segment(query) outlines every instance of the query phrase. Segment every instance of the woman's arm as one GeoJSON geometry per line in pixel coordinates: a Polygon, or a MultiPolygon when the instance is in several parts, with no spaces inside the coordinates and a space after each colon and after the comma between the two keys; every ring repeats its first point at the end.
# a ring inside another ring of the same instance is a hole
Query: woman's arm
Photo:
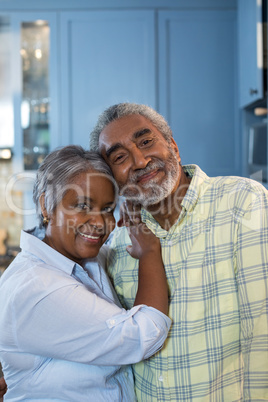
{"type": "Polygon", "coordinates": [[[2,378],[1,376],[0,381],[0,402],[3,400],[4,399],[2,399],[7,390],[7,386],[5,381],[3,376],[2,378]]]}
{"type": "Polygon", "coordinates": [[[168,313],[168,289],[164,266],[162,260],[160,240],[150,231],[144,223],[140,223],[133,226],[129,226],[129,235],[132,242],[132,246],[128,246],[127,250],[132,257],[139,259],[139,277],[138,288],[134,305],[144,304],[157,309],[167,315],[168,313]]]}
{"type": "Polygon", "coordinates": [[[138,288],[134,305],[144,304],[157,309],[167,315],[168,313],[168,287],[161,252],[161,244],[159,238],[156,237],[140,219],[140,208],[127,201],[124,205],[119,226],[125,225],[128,229],[130,240],[131,238],[132,245],[127,247],[127,250],[133,258],[139,259],[139,277],[138,288]]]}

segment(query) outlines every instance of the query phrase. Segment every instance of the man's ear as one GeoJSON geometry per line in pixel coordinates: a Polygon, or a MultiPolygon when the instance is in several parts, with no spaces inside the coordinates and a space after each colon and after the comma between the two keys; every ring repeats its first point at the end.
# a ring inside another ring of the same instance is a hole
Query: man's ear
{"type": "Polygon", "coordinates": [[[179,163],[181,163],[181,159],[179,151],[178,146],[173,137],[171,139],[171,146],[175,152],[177,156],[179,163]]]}
{"type": "Polygon", "coordinates": [[[45,193],[42,193],[40,197],[39,196],[39,201],[41,209],[41,210],[43,217],[47,217],[48,216],[47,211],[45,205],[45,193]]]}

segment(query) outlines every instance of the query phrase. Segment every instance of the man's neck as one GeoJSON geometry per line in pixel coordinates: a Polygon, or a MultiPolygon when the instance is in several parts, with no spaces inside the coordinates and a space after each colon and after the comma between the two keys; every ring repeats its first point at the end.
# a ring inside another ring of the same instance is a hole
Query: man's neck
{"type": "Polygon", "coordinates": [[[186,175],[181,167],[181,172],[180,179],[175,191],[174,191],[166,198],[159,203],[151,206],[147,206],[146,209],[154,218],[160,225],[164,229],[168,231],[175,223],[179,217],[181,210],[181,203],[187,191],[191,181],[191,178],[186,175]]]}

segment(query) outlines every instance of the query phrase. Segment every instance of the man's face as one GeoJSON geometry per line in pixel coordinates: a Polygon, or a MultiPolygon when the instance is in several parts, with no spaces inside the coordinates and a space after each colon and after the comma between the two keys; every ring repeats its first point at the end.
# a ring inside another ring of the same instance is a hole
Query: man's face
{"type": "Polygon", "coordinates": [[[177,146],[173,138],[170,144],[149,120],[142,116],[136,114],[123,117],[107,125],[100,134],[99,143],[99,147],[102,155],[111,168],[115,178],[119,186],[121,195],[135,200],[143,205],[151,205],[159,203],[176,189],[179,183],[180,177],[180,158],[177,146]]]}

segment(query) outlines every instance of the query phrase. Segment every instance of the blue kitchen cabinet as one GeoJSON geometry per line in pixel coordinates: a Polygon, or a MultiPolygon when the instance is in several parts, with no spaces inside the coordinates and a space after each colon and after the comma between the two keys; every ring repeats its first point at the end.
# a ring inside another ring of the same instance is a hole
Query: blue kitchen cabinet
{"type": "MultiPolygon", "coordinates": [[[[150,2],[105,3],[105,6],[93,5],[80,1],[75,4],[56,1],[39,10],[40,5],[36,4],[34,13],[19,11],[19,2],[10,13],[17,22],[17,35],[20,21],[46,19],[51,27],[50,92],[50,149],[72,143],[88,147],[89,135],[101,111],[112,104],[127,101],[148,104],[164,115],[170,124],[179,147],[183,163],[196,163],[210,175],[229,174],[240,174],[240,140],[238,130],[237,55],[236,8],[234,0],[213,2],[207,0],[193,1],[159,2],[153,6],[150,2]]],[[[20,122],[21,84],[20,44],[17,37],[14,54],[15,112],[15,132],[14,159],[21,160],[23,153],[20,122]]],[[[30,217],[25,216],[26,227],[30,225],[30,217]]],[[[31,205],[28,197],[26,201],[29,209],[31,205]]]]}
{"type": "Polygon", "coordinates": [[[89,133],[96,123],[98,115],[107,107],[115,103],[128,101],[139,103],[145,103],[155,107],[156,102],[155,25],[155,15],[153,10],[102,10],[104,11],[66,12],[61,12],[61,63],[62,67],[61,80],[61,144],[75,143],[88,147],[89,139],[89,133]]]}
{"type": "Polygon", "coordinates": [[[239,138],[237,134],[237,91],[236,68],[236,13],[230,10],[213,11],[209,10],[193,10],[189,11],[159,11],[159,109],[169,122],[180,151],[183,164],[197,164],[211,176],[220,175],[234,175],[240,173],[240,153],[239,138]]]}
{"type": "Polygon", "coordinates": [[[263,86],[263,41],[262,18],[262,0],[238,0],[238,34],[239,74],[239,106],[242,108],[247,106],[258,100],[262,99],[264,95],[263,86]]]}

